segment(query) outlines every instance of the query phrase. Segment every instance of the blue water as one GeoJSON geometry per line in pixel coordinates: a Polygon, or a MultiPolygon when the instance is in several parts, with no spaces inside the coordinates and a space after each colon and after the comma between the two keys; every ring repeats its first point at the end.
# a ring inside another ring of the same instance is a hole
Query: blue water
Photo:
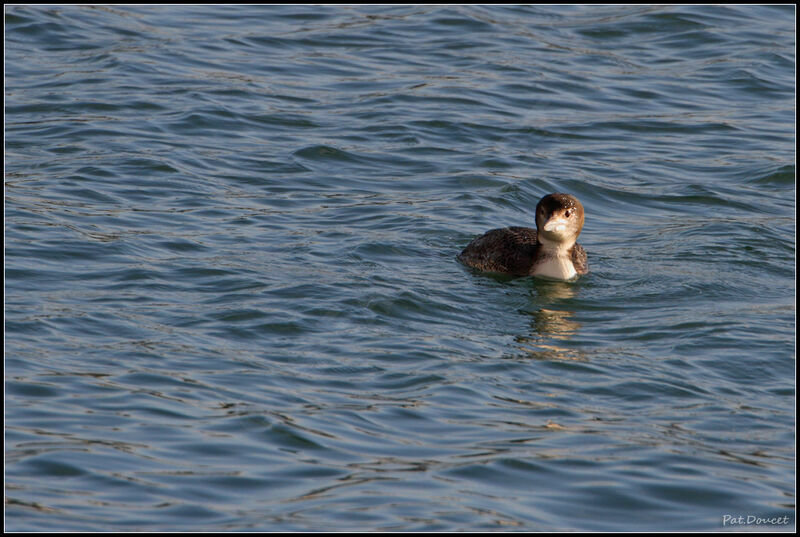
{"type": "Polygon", "coordinates": [[[795,530],[795,6],[14,6],[5,9],[5,365],[6,529],[12,531],[340,531],[795,530]],[[533,209],[540,196],[557,190],[577,195],[587,212],[581,240],[592,272],[573,283],[485,276],[460,266],[455,255],[476,235],[494,227],[533,224],[533,209]]]}

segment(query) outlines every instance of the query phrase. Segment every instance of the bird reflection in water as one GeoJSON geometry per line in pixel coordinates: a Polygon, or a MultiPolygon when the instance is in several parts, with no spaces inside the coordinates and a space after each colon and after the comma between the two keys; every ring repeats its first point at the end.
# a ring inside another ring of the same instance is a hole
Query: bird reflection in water
{"type": "MultiPolygon", "coordinates": [[[[531,330],[530,335],[514,337],[520,349],[532,358],[543,360],[564,360],[587,361],[585,353],[559,345],[559,341],[568,341],[580,328],[580,323],[572,319],[574,312],[566,310],[542,307],[533,311],[526,312],[531,316],[531,330]]],[[[567,283],[552,281],[536,281],[536,294],[534,298],[536,303],[549,305],[573,298],[576,292],[575,286],[567,283]]]]}

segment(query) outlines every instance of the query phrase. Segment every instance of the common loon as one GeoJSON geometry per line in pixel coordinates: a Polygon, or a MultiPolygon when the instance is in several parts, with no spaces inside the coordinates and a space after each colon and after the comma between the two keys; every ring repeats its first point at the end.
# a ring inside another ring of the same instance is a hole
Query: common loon
{"type": "Polygon", "coordinates": [[[533,276],[561,280],[570,280],[588,272],[587,256],[584,248],[576,242],[584,223],[584,208],[572,194],[554,193],[544,196],[538,203],[536,209],[536,229],[518,226],[491,230],[471,241],[457,258],[467,266],[483,271],[502,273],[518,276],[533,276]]]}

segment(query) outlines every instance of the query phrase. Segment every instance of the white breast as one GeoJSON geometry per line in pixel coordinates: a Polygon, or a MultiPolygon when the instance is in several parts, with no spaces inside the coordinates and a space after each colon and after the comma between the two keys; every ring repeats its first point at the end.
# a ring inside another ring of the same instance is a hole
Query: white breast
{"type": "Polygon", "coordinates": [[[533,276],[564,280],[569,280],[576,277],[577,273],[572,262],[569,258],[562,256],[555,256],[545,258],[535,266],[533,276]]]}

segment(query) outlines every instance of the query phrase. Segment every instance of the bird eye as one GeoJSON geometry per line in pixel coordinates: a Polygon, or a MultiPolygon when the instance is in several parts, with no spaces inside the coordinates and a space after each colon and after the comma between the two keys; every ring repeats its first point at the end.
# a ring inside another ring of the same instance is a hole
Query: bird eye
{"type": "Polygon", "coordinates": [[[568,211],[565,211],[565,215],[568,219],[571,216],[572,212],[570,210],[566,210],[568,211]]]}

